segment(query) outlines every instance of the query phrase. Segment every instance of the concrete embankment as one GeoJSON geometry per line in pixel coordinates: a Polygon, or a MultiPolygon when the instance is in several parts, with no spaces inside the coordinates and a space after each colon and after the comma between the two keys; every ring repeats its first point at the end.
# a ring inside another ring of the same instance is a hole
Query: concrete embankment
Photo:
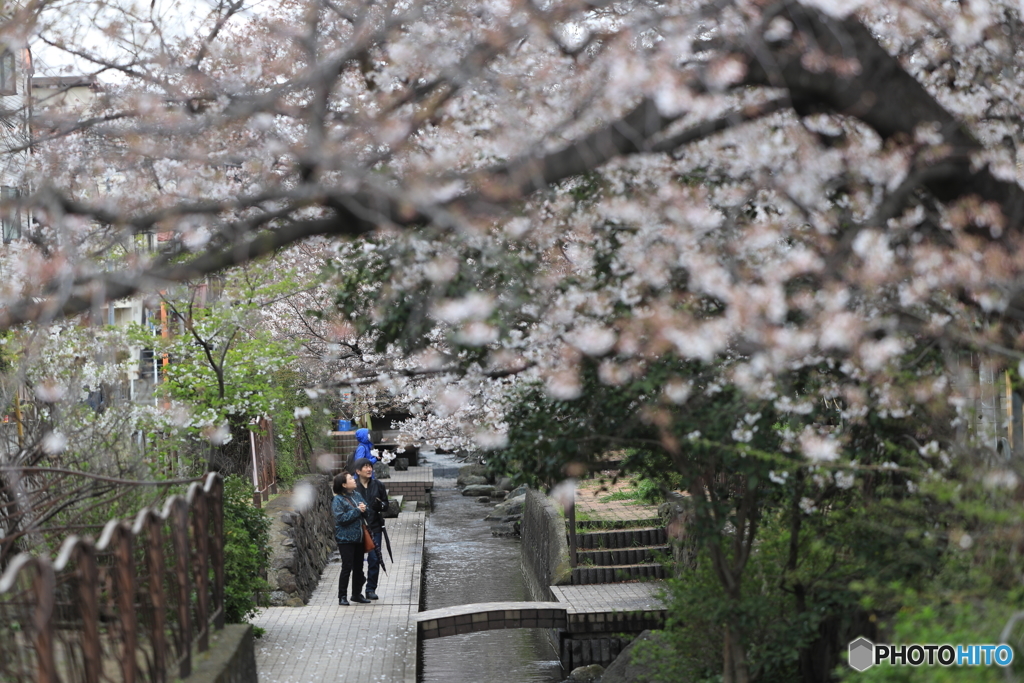
{"type": "Polygon", "coordinates": [[[527,490],[521,523],[521,557],[524,573],[533,600],[544,602],[554,599],[550,587],[569,584],[572,572],[564,521],[549,498],[537,490],[527,490]]]}
{"type": "MultiPolygon", "coordinates": [[[[592,664],[609,665],[630,642],[634,635],[651,628],[658,628],[665,622],[665,608],[659,596],[659,582],[616,581],[615,576],[620,574],[627,579],[636,578],[624,567],[602,567],[603,573],[609,573],[608,582],[579,585],[580,570],[571,567],[565,521],[551,500],[537,491],[528,491],[523,513],[521,558],[524,573],[533,598],[539,602],[556,602],[565,608],[565,628],[548,630],[550,640],[566,670],[592,664]]],[[[664,529],[610,529],[597,534],[606,545],[615,548],[663,537],[664,529]]]]}

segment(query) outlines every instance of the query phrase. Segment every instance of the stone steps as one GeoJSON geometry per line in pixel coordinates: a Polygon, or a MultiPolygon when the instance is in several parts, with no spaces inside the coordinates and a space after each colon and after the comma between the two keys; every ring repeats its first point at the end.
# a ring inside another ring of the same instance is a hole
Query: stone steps
{"type": "Polygon", "coordinates": [[[602,530],[616,530],[657,527],[664,523],[661,518],[656,517],[652,518],[627,520],[576,520],[576,526],[578,530],[591,530],[595,531],[602,530]]]}
{"type": "Polygon", "coordinates": [[[578,585],[621,582],[642,580],[663,579],[667,577],[666,569],[660,564],[630,564],[626,565],[600,566],[579,566],[572,569],[571,584],[578,585]]]}
{"type": "Polygon", "coordinates": [[[658,528],[638,528],[580,533],[576,533],[577,548],[601,550],[621,548],[644,547],[663,545],[667,542],[667,537],[664,527],[658,528]]]}
{"type": "Polygon", "coordinates": [[[661,555],[667,554],[669,550],[668,544],[644,547],[623,548],[608,550],[591,550],[578,552],[578,561],[579,565],[600,566],[642,564],[655,563],[661,555]]]}
{"type": "Polygon", "coordinates": [[[659,555],[669,552],[665,528],[660,526],[649,526],[636,528],[604,529],[576,534],[578,566],[572,569],[571,584],[578,585],[612,583],[666,578],[667,574],[659,561],[659,555]]]}

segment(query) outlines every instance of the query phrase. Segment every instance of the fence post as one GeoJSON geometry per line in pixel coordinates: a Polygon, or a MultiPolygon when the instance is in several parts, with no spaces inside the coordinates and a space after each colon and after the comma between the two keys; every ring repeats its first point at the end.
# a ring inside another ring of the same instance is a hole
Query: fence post
{"type": "Polygon", "coordinates": [[[56,585],[54,568],[46,558],[35,558],[32,562],[35,566],[35,575],[32,583],[36,607],[33,617],[33,637],[37,658],[37,683],[58,683],[53,647],[53,629],[52,618],[55,600],[54,594],[56,585]]]}
{"type": "Polygon", "coordinates": [[[99,605],[98,596],[99,574],[94,547],[90,540],[80,539],[76,545],[76,567],[78,578],[78,606],[82,621],[82,646],[84,665],[85,683],[99,683],[101,672],[101,649],[99,631],[99,605]]]}
{"type": "Polygon", "coordinates": [[[147,531],[147,555],[149,574],[149,593],[151,598],[153,611],[151,619],[151,640],[153,649],[154,683],[164,683],[167,678],[166,615],[167,603],[163,584],[164,558],[162,532],[163,520],[153,511],[145,511],[147,531]]]}
{"type": "Polygon", "coordinates": [[[190,551],[188,538],[189,516],[189,506],[184,498],[176,497],[172,500],[170,513],[172,540],[175,556],[175,574],[177,582],[177,606],[179,627],[177,650],[181,657],[179,668],[179,677],[183,679],[191,675],[191,646],[192,634],[190,600],[191,589],[189,571],[189,561],[190,551]]]}
{"type": "Polygon", "coordinates": [[[122,667],[123,683],[134,683],[136,679],[137,622],[135,607],[135,590],[132,533],[126,525],[119,522],[114,530],[116,537],[114,551],[119,617],[123,631],[122,667]]]}
{"type": "Polygon", "coordinates": [[[276,443],[274,439],[274,430],[272,421],[268,417],[265,421],[266,425],[266,433],[264,437],[264,450],[267,451],[264,456],[269,462],[270,490],[270,494],[278,494],[278,489],[276,479],[276,443]]]}
{"type": "Polygon", "coordinates": [[[209,511],[211,516],[212,532],[209,537],[211,542],[210,554],[213,565],[214,584],[213,589],[213,599],[214,621],[215,627],[219,630],[224,628],[225,618],[225,570],[224,547],[223,500],[223,477],[218,474],[211,474],[210,499],[209,511]]]}
{"type": "Polygon", "coordinates": [[[570,556],[570,564],[571,568],[576,568],[578,564],[577,535],[575,508],[575,486],[574,484],[570,493],[572,497],[570,501],[565,507],[566,518],[568,523],[568,529],[570,556]]]}
{"type": "Polygon", "coordinates": [[[197,646],[199,652],[207,652],[209,645],[209,599],[208,524],[208,505],[207,496],[200,486],[193,484],[193,491],[194,495],[190,496],[195,556],[194,571],[194,578],[196,594],[196,625],[198,636],[197,646]]]}

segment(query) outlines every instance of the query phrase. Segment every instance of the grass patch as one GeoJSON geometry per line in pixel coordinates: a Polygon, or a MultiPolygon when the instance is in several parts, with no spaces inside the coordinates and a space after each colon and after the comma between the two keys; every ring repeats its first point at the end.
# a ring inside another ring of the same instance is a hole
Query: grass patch
{"type": "Polygon", "coordinates": [[[604,503],[608,502],[628,500],[635,500],[637,497],[637,492],[634,490],[620,490],[607,495],[600,497],[598,502],[604,503]]]}

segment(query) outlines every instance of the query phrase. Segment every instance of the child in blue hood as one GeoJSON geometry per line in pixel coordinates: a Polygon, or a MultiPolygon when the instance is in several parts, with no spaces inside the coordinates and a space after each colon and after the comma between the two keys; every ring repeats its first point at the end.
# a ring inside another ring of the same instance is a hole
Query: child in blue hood
{"type": "Polygon", "coordinates": [[[373,445],[370,439],[369,429],[361,428],[354,433],[358,444],[352,458],[352,463],[361,458],[365,458],[369,460],[375,465],[379,459],[373,453],[373,445]]]}

